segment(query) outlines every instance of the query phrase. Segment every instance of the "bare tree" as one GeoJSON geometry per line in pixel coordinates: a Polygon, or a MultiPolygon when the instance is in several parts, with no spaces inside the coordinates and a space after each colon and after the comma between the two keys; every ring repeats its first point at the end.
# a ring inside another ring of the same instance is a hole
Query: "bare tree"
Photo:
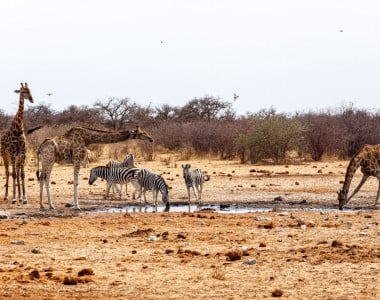
{"type": "Polygon", "coordinates": [[[94,103],[94,107],[98,109],[100,114],[106,123],[105,125],[113,130],[119,130],[123,128],[128,124],[132,123],[132,118],[137,106],[134,102],[132,103],[129,98],[118,98],[112,97],[107,100],[103,102],[102,101],[98,101],[94,103]]]}
{"type": "Polygon", "coordinates": [[[51,109],[50,105],[41,104],[39,105],[34,105],[30,106],[25,110],[24,115],[24,123],[26,128],[32,127],[41,124],[48,125],[52,124],[56,122],[55,118],[55,114],[54,110],[51,109]]]}
{"type": "Polygon", "coordinates": [[[173,121],[179,118],[180,114],[180,108],[171,106],[167,104],[163,104],[163,105],[156,107],[154,113],[156,121],[173,121]]]}
{"type": "Polygon", "coordinates": [[[322,157],[330,148],[331,151],[333,142],[336,136],[334,128],[335,128],[335,118],[330,114],[326,112],[322,112],[318,113],[308,113],[299,117],[300,122],[302,123],[305,129],[304,136],[304,142],[306,151],[309,152],[313,160],[320,161],[322,157]]]}
{"type": "Polygon", "coordinates": [[[207,95],[202,98],[196,98],[188,102],[181,110],[180,117],[181,121],[191,121],[202,120],[209,121],[217,119],[233,119],[235,116],[235,114],[232,110],[232,103],[228,102],[221,101],[219,97],[217,98],[207,95]]]}
{"type": "Polygon", "coordinates": [[[56,124],[82,124],[86,125],[101,124],[104,122],[99,112],[99,110],[85,106],[81,106],[79,107],[74,105],[70,105],[70,106],[61,112],[56,115],[56,124]]]}

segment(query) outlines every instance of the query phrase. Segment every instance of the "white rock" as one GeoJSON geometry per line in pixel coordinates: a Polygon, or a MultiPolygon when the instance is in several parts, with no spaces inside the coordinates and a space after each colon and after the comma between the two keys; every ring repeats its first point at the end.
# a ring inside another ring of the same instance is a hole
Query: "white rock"
{"type": "Polygon", "coordinates": [[[153,241],[157,241],[157,236],[149,236],[148,239],[148,241],[155,242],[153,241]]]}
{"type": "Polygon", "coordinates": [[[253,265],[257,263],[257,260],[254,258],[250,258],[246,259],[243,263],[243,264],[248,265],[253,265]]]}

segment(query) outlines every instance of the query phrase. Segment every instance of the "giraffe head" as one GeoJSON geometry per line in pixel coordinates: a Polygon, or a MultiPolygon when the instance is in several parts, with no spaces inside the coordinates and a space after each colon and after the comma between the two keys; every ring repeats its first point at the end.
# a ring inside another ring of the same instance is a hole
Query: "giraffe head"
{"type": "Polygon", "coordinates": [[[15,90],[14,92],[20,94],[20,96],[22,99],[26,99],[30,101],[32,103],[34,103],[34,101],[29,88],[27,83],[21,83],[21,88],[19,90],[15,90]]]}
{"type": "Polygon", "coordinates": [[[339,206],[339,210],[342,210],[344,206],[348,201],[348,190],[342,189],[341,189],[337,192],[338,196],[339,206]]]}
{"type": "Polygon", "coordinates": [[[147,140],[151,142],[153,141],[152,137],[147,133],[143,130],[137,125],[136,128],[136,130],[131,132],[131,139],[136,139],[147,140]]]}

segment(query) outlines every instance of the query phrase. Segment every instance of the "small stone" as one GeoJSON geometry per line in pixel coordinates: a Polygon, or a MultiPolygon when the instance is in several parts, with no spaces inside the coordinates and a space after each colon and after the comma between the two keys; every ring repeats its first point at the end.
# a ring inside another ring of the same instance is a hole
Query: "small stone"
{"type": "Polygon", "coordinates": [[[30,251],[35,254],[37,254],[41,253],[40,249],[37,247],[34,248],[30,251]]]}
{"type": "Polygon", "coordinates": [[[256,215],[255,220],[260,221],[264,221],[268,222],[272,221],[272,219],[268,217],[257,216],[256,215]]]}
{"type": "Polygon", "coordinates": [[[301,230],[306,230],[306,226],[307,225],[304,224],[300,225],[301,230]]]}
{"type": "Polygon", "coordinates": [[[289,216],[289,213],[287,212],[281,212],[276,215],[278,216],[289,216]]]}
{"type": "Polygon", "coordinates": [[[244,265],[253,265],[257,263],[257,260],[254,258],[249,258],[244,261],[243,262],[244,265]]]}
{"type": "Polygon", "coordinates": [[[359,232],[359,235],[362,236],[366,236],[369,235],[365,232],[359,232]]]}
{"type": "Polygon", "coordinates": [[[19,240],[17,241],[12,241],[11,244],[18,245],[25,245],[25,242],[23,240],[19,240]]]}

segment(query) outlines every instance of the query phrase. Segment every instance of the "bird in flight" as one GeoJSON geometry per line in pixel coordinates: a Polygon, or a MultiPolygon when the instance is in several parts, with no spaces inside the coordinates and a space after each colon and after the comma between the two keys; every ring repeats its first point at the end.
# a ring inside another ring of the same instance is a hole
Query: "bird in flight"
{"type": "Polygon", "coordinates": [[[239,94],[238,96],[235,92],[233,97],[234,99],[235,102],[239,97],[239,94]]]}
{"type": "Polygon", "coordinates": [[[45,95],[50,96],[54,95],[52,94],[54,93],[48,93],[45,95]]]}

